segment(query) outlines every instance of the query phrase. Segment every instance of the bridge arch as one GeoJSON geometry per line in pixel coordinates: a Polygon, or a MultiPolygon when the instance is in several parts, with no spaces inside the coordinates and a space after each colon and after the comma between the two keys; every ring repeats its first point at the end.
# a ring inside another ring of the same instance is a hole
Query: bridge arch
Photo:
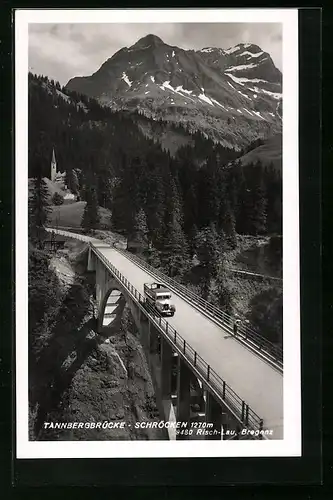
{"type": "Polygon", "coordinates": [[[126,287],[122,285],[114,275],[96,255],[89,247],[88,262],[88,271],[95,273],[95,294],[97,309],[97,331],[106,335],[110,335],[119,331],[124,310],[126,303],[129,308],[134,320],[139,329],[141,319],[140,310],[132,299],[130,294],[126,287]]]}
{"type": "Polygon", "coordinates": [[[99,333],[110,334],[118,332],[120,328],[124,309],[126,302],[126,296],[116,282],[113,282],[108,288],[102,297],[102,299],[99,305],[97,325],[99,333]]]}

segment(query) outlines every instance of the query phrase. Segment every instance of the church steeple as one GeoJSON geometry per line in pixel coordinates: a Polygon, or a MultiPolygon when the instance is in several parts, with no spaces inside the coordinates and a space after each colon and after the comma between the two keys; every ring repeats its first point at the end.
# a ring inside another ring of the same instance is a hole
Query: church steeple
{"type": "Polygon", "coordinates": [[[55,156],[54,147],[52,152],[51,169],[51,181],[53,181],[54,183],[56,176],[57,172],[57,168],[55,156]]]}

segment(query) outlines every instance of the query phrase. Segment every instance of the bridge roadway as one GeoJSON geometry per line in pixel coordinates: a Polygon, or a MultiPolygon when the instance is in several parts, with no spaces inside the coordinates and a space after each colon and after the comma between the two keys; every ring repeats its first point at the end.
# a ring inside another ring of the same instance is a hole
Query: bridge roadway
{"type": "MultiPolygon", "coordinates": [[[[175,316],[166,319],[192,347],[240,397],[246,401],[250,406],[264,421],[264,428],[274,430],[274,439],[281,439],[283,435],[283,377],[281,373],[240,343],[182,298],[174,293],[173,300],[176,307],[175,316]]],[[[140,293],[144,294],[143,285],[153,280],[150,274],[137,266],[114,248],[98,247],[100,251],[106,259],[116,267],[140,293]]]]}
{"type": "MultiPolygon", "coordinates": [[[[166,319],[192,347],[211,367],[264,421],[264,428],[273,430],[273,439],[283,439],[283,374],[235,339],[179,295],[173,294],[173,300],[176,307],[175,316],[166,319]]],[[[78,239],[89,241],[102,253],[105,258],[119,270],[140,293],[144,294],[143,283],[154,281],[152,277],[147,271],[141,269],[114,248],[106,246],[102,241],[78,235],[78,239]]]]}

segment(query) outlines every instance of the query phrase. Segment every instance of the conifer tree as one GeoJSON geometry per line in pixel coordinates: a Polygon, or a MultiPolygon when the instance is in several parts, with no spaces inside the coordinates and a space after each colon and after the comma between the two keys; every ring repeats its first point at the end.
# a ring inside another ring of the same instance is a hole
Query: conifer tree
{"type": "Polygon", "coordinates": [[[143,251],[147,250],[149,246],[148,233],[149,233],[147,223],[147,218],[144,210],[141,207],[135,216],[134,221],[133,231],[128,237],[128,249],[134,248],[138,251],[143,251]]]}
{"type": "Polygon", "coordinates": [[[281,174],[275,170],[272,163],[265,172],[266,183],[267,205],[267,232],[271,234],[282,234],[282,183],[281,174]]]}
{"type": "Polygon", "coordinates": [[[265,233],[266,229],[267,210],[267,200],[265,187],[263,175],[263,170],[260,162],[257,162],[254,168],[255,170],[255,184],[253,190],[252,207],[251,222],[251,234],[257,235],[265,233]]]}
{"type": "Polygon", "coordinates": [[[126,233],[128,225],[128,218],[129,204],[123,180],[120,176],[113,179],[112,195],[111,210],[111,225],[114,230],[122,233],[126,233]]]}
{"type": "Polygon", "coordinates": [[[198,206],[201,208],[198,210],[199,222],[199,227],[203,227],[207,226],[211,223],[217,223],[219,217],[220,205],[220,182],[217,165],[215,157],[212,155],[208,158],[206,167],[201,169],[199,172],[197,181],[198,197],[198,206]]]}
{"type": "Polygon", "coordinates": [[[37,176],[33,179],[31,187],[32,189],[30,194],[28,203],[29,223],[29,236],[32,242],[38,246],[41,246],[44,233],[44,228],[47,224],[51,210],[48,198],[48,188],[41,174],[41,168],[37,168],[37,176]]]}
{"type": "Polygon", "coordinates": [[[168,217],[168,221],[165,228],[163,249],[161,258],[162,264],[166,270],[168,275],[171,277],[178,275],[182,276],[185,272],[189,263],[189,255],[187,242],[179,220],[179,214],[175,211],[168,217]]]}
{"type": "Polygon", "coordinates": [[[213,223],[208,226],[197,233],[195,240],[196,255],[204,271],[201,282],[200,291],[202,297],[206,300],[208,300],[211,292],[212,280],[216,275],[219,259],[220,250],[219,247],[219,238],[213,223]]]}
{"type": "Polygon", "coordinates": [[[232,294],[230,290],[226,285],[225,282],[224,277],[220,275],[219,274],[216,280],[218,306],[225,312],[230,315],[231,313],[232,315],[232,294]]]}
{"type": "Polygon", "coordinates": [[[75,170],[74,169],[66,170],[65,183],[67,187],[72,193],[77,194],[78,194],[79,190],[79,183],[77,174],[75,170]]]}
{"type": "Polygon", "coordinates": [[[214,224],[211,224],[207,227],[206,227],[197,233],[195,240],[196,255],[200,262],[200,264],[206,271],[207,276],[209,280],[216,275],[217,268],[220,251],[219,246],[219,238],[214,224]]]}
{"type": "Polygon", "coordinates": [[[223,226],[226,241],[229,246],[233,249],[236,248],[237,244],[236,231],[235,227],[236,227],[235,217],[231,209],[229,202],[227,200],[225,207],[226,207],[225,211],[224,220],[224,228],[223,226]]]}
{"type": "Polygon", "coordinates": [[[143,242],[148,243],[148,233],[147,218],[145,212],[143,208],[140,208],[135,218],[135,223],[134,227],[135,231],[138,235],[138,236],[143,242]]]}
{"type": "Polygon", "coordinates": [[[188,245],[182,225],[183,221],[183,210],[178,188],[175,181],[169,170],[166,174],[164,181],[166,194],[165,198],[164,221],[164,226],[161,244],[161,262],[169,276],[182,275],[184,274],[189,264],[189,252],[188,245]]]}
{"type": "Polygon", "coordinates": [[[54,270],[49,265],[50,260],[48,254],[42,250],[36,248],[30,240],[28,247],[28,292],[29,296],[28,307],[29,321],[28,325],[29,345],[29,350],[33,357],[32,361],[35,361],[40,347],[39,343],[42,333],[48,331],[48,326],[52,321],[60,303],[61,295],[61,290],[59,286],[59,280],[54,270]]]}
{"type": "Polygon", "coordinates": [[[244,181],[240,187],[239,202],[240,206],[237,217],[237,232],[244,234],[258,235],[266,233],[266,214],[267,200],[264,175],[261,163],[259,161],[255,164],[246,165],[246,173],[244,181]]]}
{"type": "Polygon", "coordinates": [[[221,258],[218,263],[215,282],[216,286],[216,290],[217,304],[222,310],[228,314],[232,314],[232,294],[227,284],[225,266],[223,258],[221,258]]]}
{"type": "Polygon", "coordinates": [[[189,229],[187,233],[187,234],[189,245],[190,258],[193,259],[194,256],[196,252],[196,239],[198,231],[197,225],[193,223],[193,224],[189,229]]]}
{"type": "Polygon", "coordinates": [[[171,196],[167,194],[164,221],[164,229],[163,233],[161,258],[162,264],[165,268],[169,276],[182,275],[187,268],[189,257],[188,247],[186,239],[182,226],[182,214],[178,191],[177,190],[174,182],[171,182],[170,191],[171,196]]]}
{"type": "Polygon", "coordinates": [[[82,218],[81,225],[85,230],[89,231],[97,228],[100,221],[100,218],[98,208],[97,196],[95,188],[89,188],[86,192],[86,206],[85,206],[82,218]]]}
{"type": "Polygon", "coordinates": [[[282,332],[283,312],[283,296],[282,291],[274,287],[270,287],[256,295],[252,298],[249,304],[250,313],[249,318],[250,322],[270,341],[282,346],[283,338],[282,332]]]}
{"type": "Polygon", "coordinates": [[[52,203],[57,206],[62,205],[64,203],[64,199],[62,195],[60,194],[61,193],[55,192],[52,198],[52,203]]]}

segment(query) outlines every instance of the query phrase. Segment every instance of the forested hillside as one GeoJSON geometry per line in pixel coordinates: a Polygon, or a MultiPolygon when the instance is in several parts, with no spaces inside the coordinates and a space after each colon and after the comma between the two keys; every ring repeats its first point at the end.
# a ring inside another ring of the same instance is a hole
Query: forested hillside
{"type": "Polygon", "coordinates": [[[224,231],[228,237],[235,231],[245,234],[281,233],[281,175],[270,167],[263,167],[260,162],[242,168],[235,160],[242,154],[215,144],[198,133],[193,136],[194,146],[179,147],[175,159],[161,149],[159,144],[145,137],[140,131],[133,116],[114,112],[83,96],[62,94],[59,84],[54,85],[46,79],[29,74],[29,177],[33,177],[40,167],[44,176],[48,176],[52,148],[55,148],[59,170],[67,172],[67,186],[77,188],[76,176],[83,200],[92,189],[96,192],[99,204],[112,210],[114,228],[128,233],[133,231],[140,208],[144,210],[150,237],[154,244],[160,237],[166,222],[163,218],[165,214],[173,215],[178,219],[186,237],[191,240],[195,231],[213,223],[219,232],[224,231]],[[223,168],[234,159],[234,168],[223,168]]]}

